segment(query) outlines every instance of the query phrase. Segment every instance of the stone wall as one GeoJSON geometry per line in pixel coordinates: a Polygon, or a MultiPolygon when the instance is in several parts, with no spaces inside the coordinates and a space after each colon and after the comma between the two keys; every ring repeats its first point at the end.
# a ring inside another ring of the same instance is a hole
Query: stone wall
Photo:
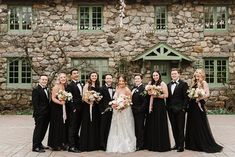
{"type": "MultiPolygon", "coordinates": [[[[28,50],[33,61],[34,66],[40,68],[49,75],[52,73],[63,60],[59,47],[62,47],[66,53],[69,61],[63,68],[64,70],[71,68],[70,59],[82,57],[105,57],[109,58],[109,64],[110,68],[114,67],[122,56],[129,61],[138,55],[143,53],[150,48],[161,42],[166,43],[181,53],[191,57],[194,60],[199,60],[206,56],[229,57],[229,76],[231,89],[235,88],[235,75],[234,77],[235,68],[235,5],[229,5],[228,13],[232,23],[229,26],[228,32],[224,33],[204,33],[203,28],[203,5],[197,5],[190,3],[183,5],[172,4],[168,6],[168,32],[154,32],[154,25],[155,16],[153,5],[143,5],[139,4],[127,5],[126,8],[123,28],[119,28],[119,11],[116,5],[106,4],[103,11],[104,23],[103,31],[87,32],[79,32],[77,26],[77,8],[78,4],[71,3],[62,4],[59,0],[55,0],[56,6],[54,7],[44,4],[33,4],[33,9],[37,18],[36,24],[32,26],[33,30],[30,34],[10,34],[7,30],[7,20],[0,20],[0,27],[1,32],[0,43],[0,77],[0,110],[9,109],[18,109],[30,107],[31,90],[11,89],[7,88],[6,78],[7,66],[7,57],[16,57],[24,56],[26,51],[21,47],[17,47],[12,41],[13,39],[21,43],[27,41],[28,50]]],[[[226,88],[216,88],[211,90],[211,96],[208,102],[208,106],[224,106],[228,98],[226,88]]],[[[184,68],[182,76],[187,82],[191,78],[194,70],[192,64],[184,68]]],[[[0,18],[6,18],[8,14],[4,11],[8,9],[6,4],[0,4],[0,18]]],[[[134,67],[131,72],[140,72],[140,67],[134,63],[134,67]]],[[[38,81],[34,73],[33,80],[34,84],[38,81]]],[[[235,90],[232,91],[235,95],[235,90]]]]}

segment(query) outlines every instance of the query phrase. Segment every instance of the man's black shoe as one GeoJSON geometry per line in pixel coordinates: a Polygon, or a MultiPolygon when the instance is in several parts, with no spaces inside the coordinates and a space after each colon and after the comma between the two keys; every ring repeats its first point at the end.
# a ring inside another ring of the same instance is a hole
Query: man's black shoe
{"type": "Polygon", "coordinates": [[[68,150],[68,152],[79,153],[80,151],[76,148],[74,147],[70,147],[68,150]]]}
{"type": "Polygon", "coordinates": [[[38,147],[39,148],[35,148],[31,150],[34,152],[42,153],[46,151],[45,150],[38,147]]]}
{"type": "Polygon", "coordinates": [[[177,149],[177,152],[183,152],[184,150],[184,148],[180,147],[177,149]]]}
{"type": "Polygon", "coordinates": [[[178,148],[176,145],[175,146],[170,149],[172,150],[177,150],[178,148]]]}
{"type": "Polygon", "coordinates": [[[49,149],[49,147],[42,145],[39,147],[42,149],[49,149]]]}

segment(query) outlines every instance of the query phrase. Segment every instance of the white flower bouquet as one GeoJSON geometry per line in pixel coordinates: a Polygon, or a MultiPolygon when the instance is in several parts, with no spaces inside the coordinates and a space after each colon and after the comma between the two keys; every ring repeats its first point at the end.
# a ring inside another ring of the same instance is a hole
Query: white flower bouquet
{"type": "Polygon", "coordinates": [[[122,111],[123,110],[131,105],[132,105],[132,103],[130,97],[123,94],[120,95],[114,100],[110,102],[109,101],[109,105],[113,106],[112,107],[118,111],[122,111]]]}
{"type": "Polygon", "coordinates": [[[59,90],[57,94],[59,100],[64,101],[71,101],[73,97],[71,93],[64,90],[59,90]]]}

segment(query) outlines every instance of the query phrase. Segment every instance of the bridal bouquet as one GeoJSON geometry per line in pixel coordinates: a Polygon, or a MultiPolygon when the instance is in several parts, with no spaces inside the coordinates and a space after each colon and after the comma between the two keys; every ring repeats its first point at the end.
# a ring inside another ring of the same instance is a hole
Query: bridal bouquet
{"type": "MultiPolygon", "coordinates": [[[[71,93],[64,90],[59,90],[57,94],[59,100],[62,101],[72,101],[73,96],[72,95],[71,93]]],[[[63,112],[63,121],[65,124],[65,121],[67,118],[65,105],[62,106],[63,112]]]]}
{"type": "Polygon", "coordinates": [[[92,121],[92,111],[93,103],[95,102],[99,102],[103,97],[104,96],[100,95],[100,93],[93,90],[89,91],[86,91],[83,96],[83,101],[87,102],[90,106],[89,105],[90,117],[90,121],[92,121]]]}
{"type": "Polygon", "coordinates": [[[146,85],[145,90],[147,91],[148,95],[151,95],[156,96],[156,97],[161,95],[162,93],[163,95],[162,87],[161,86],[151,85],[146,85]]]}
{"type": "Polygon", "coordinates": [[[123,94],[120,94],[122,95],[118,95],[120,96],[114,100],[110,102],[109,101],[109,105],[114,105],[116,110],[118,111],[122,111],[123,110],[131,105],[132,105],[132,103],[130,97],[123,94]]]}
{"type": "Polygon", "coordinates": [[[57,94],[59,100],[64,101],[71,101],[73,97],[71,93],[64,90],[59,90],[57,94]]]}

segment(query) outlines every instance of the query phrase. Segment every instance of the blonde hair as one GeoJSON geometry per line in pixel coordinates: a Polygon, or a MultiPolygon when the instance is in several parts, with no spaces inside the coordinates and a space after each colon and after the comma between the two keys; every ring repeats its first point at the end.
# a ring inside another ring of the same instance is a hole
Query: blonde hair
{"type": "Polygon", "coordinates": [[[67,81],[67,77],[66,73],[62,72],[58,74],[55,84],[61,84],[60,79],[61,75],[65,75],[66,77],[66,83],[67,81]]]}
{"type": "Polygon", "coordinates": [[[195,85],[196,83],[198,86],[199,87],[203,87],[203,80],[204,82],[206,77],[204,69],[199,68],[201,69],[196,69],[196,70],[193,75],[191,87],[195,85]],[[196,74],[199,73],[201,77],[197,80],[196,78],[196,74]]]}

